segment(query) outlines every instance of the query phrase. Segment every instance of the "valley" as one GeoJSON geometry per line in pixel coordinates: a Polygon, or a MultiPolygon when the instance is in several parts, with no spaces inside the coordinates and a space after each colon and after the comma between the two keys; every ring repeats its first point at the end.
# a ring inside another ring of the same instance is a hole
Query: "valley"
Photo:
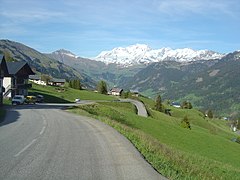
{"type": "Polygon", "coordinates": [[[69,79],[80,78],[82,84],[87,88],[94,89],[98,81],[103,80],[107,82],[109,88],[114,87],[118,87],[122,88],[126,91],[130,90],[139,92],[143,95],[154,99],[159,93],[164,100],[184,102],[182,101],[190,101],[194,107],[204,111],[211,109],[219,116],[238,116],[240,109],[240,101],[239,97],[240,85],[239,80],[240,52],[238,51],[227,54],[222,54],[207,50],[178,49],[174,50],[170,48],[162,48],[155,51],[146,45],[137,44],[124,48],[115,48],[111,51],[105,51],[101,53],[95,58],[90,59],[82,58],[67,50],[61,49],[51,53],[44,54],[22,44],[5,40],[0,40],[0,50],[7,52],[16,60],[26,60],[34,70],[40,74],[48,74],[54,77],[69,79]]]}

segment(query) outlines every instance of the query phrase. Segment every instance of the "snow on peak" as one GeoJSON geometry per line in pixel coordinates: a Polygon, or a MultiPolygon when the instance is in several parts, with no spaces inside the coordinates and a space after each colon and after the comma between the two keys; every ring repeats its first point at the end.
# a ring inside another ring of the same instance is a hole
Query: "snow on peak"
{"type": "Polygon", "coordinates": [[[122,47],[114,48],[113,50],[109,51],[104,51],[99,54],[95,59],[96,60],[101,61],[107,64],[114,63],[119,64],[125,66],[130,66],[134,64],[148,64],[152,62],[166,61],[171,60],[181,62],[187,62],[191,61],[204,60],[215,59],[223,57],[224,55],[219,53],[207,50],[194,50],[189,48],[177,49],[174,50],[170,48],[163,48],[154,50],[152,49],[148,46],[144,44],[135,44],[137,45],[132,45],[124,48],[122,47]]]}
{"type": "Polygon", "coordinates": [[[54,51],[53,54],[57,54],[63,56],[65,55],[66,56],[77,58],[79,57],[77,56],[73,53],[69,51],[64,49],[59,49],[61,50],[54,51]]]}

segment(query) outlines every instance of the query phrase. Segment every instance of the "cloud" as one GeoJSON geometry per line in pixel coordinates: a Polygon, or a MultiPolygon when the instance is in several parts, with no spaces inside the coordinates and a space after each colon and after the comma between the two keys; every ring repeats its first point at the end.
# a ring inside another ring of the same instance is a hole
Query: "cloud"
{"type": "Polygon", "coordinates": [[[36,9],[25,11],[27,10],[16,10],[10,13],[8,11],[4,11],[0,12],[0,15],[3,17],[12,21],[24,22],[37,21],[47,21],[51,19],[59,18],[59,17],[63,16],[63,13],[59,12],[51,12],[47,10],[41,9],[36,9]]]}
{"type": "Polygon", "coordinates": [[[224,14],[228,16],[236,17],[237,14],[238,16],[238,10],[234,9],[234,7],[239,3],[235,0],[227,0],[229,1],[223,0],[210,0],[212,1],[206,0],[163,0],[161,1],[156,1],[155,3],[158,8],[159,12],[172,16],[185,16],[193,14],[205,15],[208,16],[211,14],[224,14]]]}

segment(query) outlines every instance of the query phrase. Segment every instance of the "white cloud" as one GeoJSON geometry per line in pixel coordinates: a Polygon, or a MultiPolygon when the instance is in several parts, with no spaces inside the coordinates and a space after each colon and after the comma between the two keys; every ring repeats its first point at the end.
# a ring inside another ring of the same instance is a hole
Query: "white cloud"
{"type": "Polygon", "coordinates": [[[45,21],[54,18],[58,18],[64,15],[60,12],[50,12],[46,10],[40,9],[35,9],[33,10],[28,11],[24,10],[16,10],[10,13],[8,11],[4,11],[0,12],[0,15],[6,18],[11,20],[12,21],[28,22],[31,21],[45,21]]]}
{"type": "Polygon", "coordinates": [[[158,8],[159,12],[169,15],[174,16],[184,16],[193,14],[197,14],[209,16],[212,14],[223,14],[234,17],[239,14],[238,10],[234,9],[234,7],[238,6],[238,4],[236,0],[227,0],[229,1],[223,0],[210,0],[212,1],[206,0],[163,0],[161,1],[155,1],[155,3],[158,8]]]}

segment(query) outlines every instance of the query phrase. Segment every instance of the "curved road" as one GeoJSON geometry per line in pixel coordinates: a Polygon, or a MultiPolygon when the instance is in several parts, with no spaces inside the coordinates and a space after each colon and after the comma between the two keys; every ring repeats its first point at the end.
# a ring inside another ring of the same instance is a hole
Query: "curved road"
{"type": "Polygon", "coordinates": [[[68,113],[60,109],[60,106],[38,105],[26,105],[22,106],[18,106],[8,109],[7,115],[4,122],[0,124],[0,180],[9,179],[44,179],[49,180],[54,179],[58,180],[65,179],[110,179],[149,179],[165,179],[152,168],[141,156],[129,141],[112,128],[96,120],[89,118],[68,113]]]}
{"type": "Polygon", "coordinates": [[[144,104],[141,102],[136,100],[130,99],[120,99],[121,102],[129,102],[135,105],[138,111],[138,114],[139,116],[148,117],[148,114],[144,104]]]}

